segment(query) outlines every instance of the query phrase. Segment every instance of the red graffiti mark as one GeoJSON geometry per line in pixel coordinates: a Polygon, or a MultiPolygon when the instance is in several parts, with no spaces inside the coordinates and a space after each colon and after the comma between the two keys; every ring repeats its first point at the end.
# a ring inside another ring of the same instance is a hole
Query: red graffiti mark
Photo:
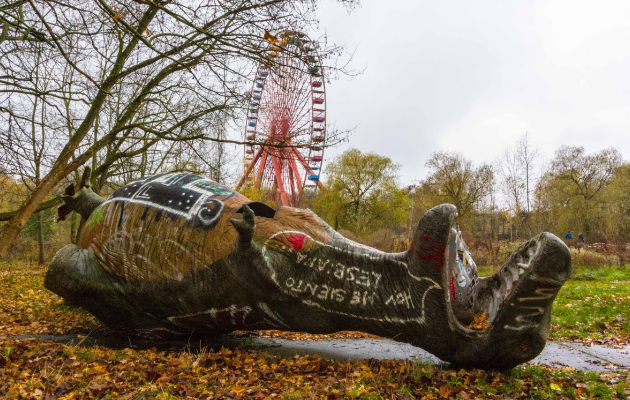
{"type": "Polygon", "coordinates": [[[428,262],[431,267],[438,268],[442,268],[444,264],[444,260],[445,244],[426,236],[421,236],[419,242],[414,243],[412,247],[413,251],[420,259],[428,262]]]}
{"type": "Polygon", "coordinates": [[[302,234],[299,234],[291,236],[288,239],[289,243],[297,250],[299,250],[303,247],[305,238],[306,236],[302,234]]]}
{"type": "Polygon", "coordinates": [[[455,301],[457,296],[456,295],[455,286],[455,282],[454,277],[450,277],[450,283],[449,281],[450,289],[450,293],[452,302],[453,301],[455,301]]]}

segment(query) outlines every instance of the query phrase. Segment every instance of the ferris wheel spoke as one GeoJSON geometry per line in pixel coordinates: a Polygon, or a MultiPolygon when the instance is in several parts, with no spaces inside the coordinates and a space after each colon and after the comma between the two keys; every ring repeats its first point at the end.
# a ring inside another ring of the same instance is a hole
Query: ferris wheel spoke
{"type": "Polygon", "coordinates": [[[259,165],[254,184],[254,187],[258,190],[260,190],[261,184],[265,170],[265,167],[267,163],[268,154],[266,148],[261,148],[262,155],[261,157],[261,161],[259,165]]]}
{"type": "MultiPolygon", "coordinates": [[[[304,98],[310,97],[310,93],[305,91],[310,89],[308,86],[309,82],[310,84],[310,79],[303,79],[300,81],[296,81],[295,90],[296,95],[295,98],[299,101],[304,98]]],[[[303,105],[307,105],[305,104],[303,103],[303,105]]]]}
{"type": "Polygon", "coordinates": [[[314,172],[304,157],[299,151],[295,151],[295,154],[298,160],[303,166],[307,173],[308,172],[314,172]]]}
{"type": "Polygon", "coordinates": [[[295,178],[297,182],[297,188],[302,188],[302,185],[301,174],[296,163],[295,158],[291,158],[290,163],[291,161],[291,168],[293,171],[293,175],[295,178]]]}
{"type": "Polygon", "coordinates": [[[295,175],[291,167],[287,168],[288,172],[288,179],[290,183],[291,191],[291,198],[296,199],[297,197],[296,185],[295,184],[294,175],[295,175]]]}
{"type": "Polygon", "coordinates": [[[306,108],[309,104],[305,101],[310,97],[310,93],[305,93],[305,89],[307,89],[306,85],[305,85],[303,80],[300,85],[296,85],[294,89],[293,96],[289,99],[291,104],[289,105],[293,109],[298,109],[301,105],[301,107],[306,108]]]}
{"type": "Polygon", "coordinates": [[[273,162],[275,173],[275,182],[277,186],[280,193],[280,197],[283,205],[289,205],[289,204],[283,181],[283,176],[279,161],[275,154],[272,154],[271,157],[273,162]]]}
{"type": "Polygon", "coordinates": [[[292,125],[295,128],[293,132],[301,130],[302,128],[306,126],[310,126],[310,110],[307,109],[298,114],[294,114],[294,120],[292,124],[292,125]]]}
{"type": "Polygon", "coordinates": [[[262,151],[261,149],[258,149],[255,155],[249,164],[245,172],[242,177],[239,181],[236,186],[236,191],[240,190],[241,186],[244,184],[251,174],[256,164],[256,163],[261,155],[262,151]]]}
{"type": "Polygon", "coordinates": [[[290,124],[291,128],[292,136],[300,135],[303,127],[306,126],[310,126],[310,115],[309,110],[303,107],[302,109],[295,108],[291,114],[290,124]]]}

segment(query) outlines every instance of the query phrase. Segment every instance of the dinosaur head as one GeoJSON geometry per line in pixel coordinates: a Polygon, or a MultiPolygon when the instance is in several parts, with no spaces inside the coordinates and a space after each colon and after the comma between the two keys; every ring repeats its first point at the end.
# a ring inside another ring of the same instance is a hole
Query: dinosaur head
{"type": "Polygon", "coordinates": [[[552,304],[558,292],[571,273],[571,262],[569,250],[560,239],[550,233],[542,233],[521,245],[494,275],[487,277],[479,277],[475,263],[457,228],[457,212],[454,206],[445,204],[428,211],[421,219],[409,253],[412,266],[418,275],[430,277],[437,282],[441,282],[442,291],[433,293],[432,308],[428,311],[433,314],[426,322],[444,333],[429,345],[421,346],[447,361],[462,365],[485,368],[509,368],[536,357],[544,347],[549,330],[552,304]]]}

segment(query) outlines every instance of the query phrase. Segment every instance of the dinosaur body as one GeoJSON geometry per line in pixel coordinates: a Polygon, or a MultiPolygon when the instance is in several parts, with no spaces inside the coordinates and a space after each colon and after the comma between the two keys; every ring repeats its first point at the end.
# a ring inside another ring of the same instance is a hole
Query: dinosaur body
{"type": "Polygon", "coordinates": [[[442,204],[426,213],[421,219],[408,251],[401,253],[385,253],[345,239],[309,210],[283,207],[276,211],[206,179],[190,174],[164,174],[133,182],[121,188],[94,209],[82,230],[79,246],[68,245],[56,255],[46,276],[46,287],[85,308],[111,327],[143,333],[218,334],[238,329],[275,329],[327,333],[343,330],[358,330],[403,341],[423,348],[448,362],[486,368],[507,368],[532,359],[543,350],[549,327],[551,303],[570,272],[570,257],[565,245],[552,234],[544,233],[524,244],[493,277],[478,278],[475,265],[456,227],[456,207],[442,204]],[[479,314],[489,314],[490,328],[480,331],[465,328],[479,314]]]}

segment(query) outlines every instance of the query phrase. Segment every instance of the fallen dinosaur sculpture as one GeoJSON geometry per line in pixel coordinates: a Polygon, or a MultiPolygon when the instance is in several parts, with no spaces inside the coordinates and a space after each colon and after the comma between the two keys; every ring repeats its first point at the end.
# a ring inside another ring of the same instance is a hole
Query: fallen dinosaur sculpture
{"type": "Polygon", "coordinates": [[[543,233],[523,244],[493,277],[481,278],[456,226],[457,208],[447,204],[430,209],[420,220],[409,250],[402,253],[385,253],[344,238],[309,210],[282,207],[276,211],[262,203],[252,202],[238,193],[199,176],[181,173],[151,176],[120,187],[105,201],[87,187],[66,198],[66,205],[86,218],[79,245],[69,245],[58,251],[46,275],[45,286],[71,302],[84,307],[110,327],[145,334],[217,334],[244,329],[274,329],[324,333],[346,330],[356,330],[387,337],[423,348],[443,360],[463,366],[483,368],[510,368],[536,357],[544,348],[549,329],[552,302],[571,271],[570,253],[564,243],[550,233],[543,233]],[[487,329],[468,329],[468,325],[478,316],[487,316],[487,329]]]}

